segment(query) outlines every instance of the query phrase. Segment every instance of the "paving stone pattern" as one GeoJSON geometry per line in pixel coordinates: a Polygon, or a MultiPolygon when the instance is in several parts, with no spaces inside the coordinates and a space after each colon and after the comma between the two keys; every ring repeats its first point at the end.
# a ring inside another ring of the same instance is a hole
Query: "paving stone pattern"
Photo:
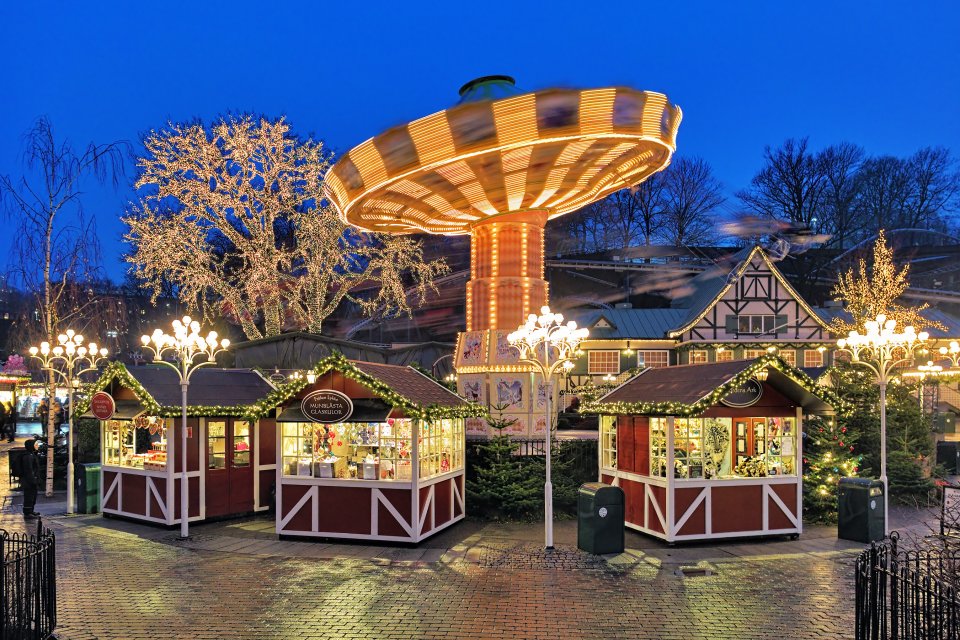
{"type": "MultiPolygon", "coordinates": [[[[286,542],[237,535],[225,538],[199,529],[193,547],[181,544],[171,532],[87,516],[59,516],[46,519],[58,535],[59,637],[72,640],[186,638],[193,639],[328,638],[340,640],[441,639],[461,638],[624,639],[630,638],[736,640],[771,638],[820,640],[852,637],[852,553],[844,549],[771,554],[778,546],[760,547],[767,555],[737,556],[702,547],[689,554],[662,547],[649,551],[635,550],[609,558],[593,558],[564,543],[551,554],[531,541],[477,538],[444,549],[305,543],[297,557],[276,555],[286,542]],[[678,577],[679,566],[710,568],[710,576],[678,577]]],[[[23,529],[23,518],[15,513],[16,501],[6,500],[0,514],[0,527],[23,529]]],[[[0,478],[6,481],[5,455],[1,455],[0,478]]],[[[247,532],[268,527],[256,520],[247,532]]]]}

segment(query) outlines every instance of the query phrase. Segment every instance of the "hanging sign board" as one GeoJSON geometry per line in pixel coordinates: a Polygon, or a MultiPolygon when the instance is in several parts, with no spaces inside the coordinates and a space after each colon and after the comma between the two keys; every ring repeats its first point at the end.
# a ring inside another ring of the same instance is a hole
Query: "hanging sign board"
{"type": "Polygon", "coordinates": [[[101,420],[107,420],[113,417],[116,410],[115,402],[112,396],[108,393],[103,391],[99,391],[92,396],[90,406],[91,413],[97,418],[101,420]]]}
{"type": "Polygon", "coordinates": [[[353,404],[350,398],[341,392],[333,390],[318,390],[310,393],[303,398],[301,405],[301,410],[305,417],[312,421],[326,424],[344,422],[353,414],[353,404]]]}
{"type": "Polygon", "coordinates": [[[739,386],[732,389],[720,402],[727,406],[737,408],[742,408],[751,406],[757,403],[761,398],[763,389],[761,383],[753,378],[747,380],[739,386]]]}

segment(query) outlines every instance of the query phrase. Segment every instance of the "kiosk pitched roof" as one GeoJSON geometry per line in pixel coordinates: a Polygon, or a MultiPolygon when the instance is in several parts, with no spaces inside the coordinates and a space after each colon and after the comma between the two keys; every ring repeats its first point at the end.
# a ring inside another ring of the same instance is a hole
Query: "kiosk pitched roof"
{"type": "Polygon", "coordinates": [[[847,409],[846,403],[830,389],[818,384],[802,371],[773,355],[766,355],[754,360],[748,360],[647,369],[596,401],[585,405],[582,410],[604,414],[671,415],[687,416],[700,414],[719,402],[734,389],[764,369],[768,375],[766,382],[805,409],[816,411],[834,409],[840,411],[847,409]]]}

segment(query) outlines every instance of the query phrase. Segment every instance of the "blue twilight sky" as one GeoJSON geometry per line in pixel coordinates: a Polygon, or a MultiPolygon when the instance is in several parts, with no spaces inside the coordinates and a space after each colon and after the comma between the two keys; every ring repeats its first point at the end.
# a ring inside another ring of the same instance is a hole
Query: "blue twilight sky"
{"type": "MultiPolygon", "coordinates": [[[[759,167],[764,146],[807,135],[816,148],[844,140],[863,145],[871,154],[907,154],[924,145],[944,145],[960,155],[960,3],[952,0],[896,2],[872,1],[647,2],[643,0],[592,2],[384,2],[249,2],[64,2],[8,0],[0,5],[0,173],[19,174],[22,134],[40,114],[50,116],[58,133],[78,144],[125,139],[135,143],[141,133],[171,120],[208,119],[229,110],[287,116],[297,131],[325,139],[333,149],[342,151],[390,126],[442,109],[456,102],[458,86],[479,75],[512,74],[522,88],[533,90],[558,85],[585,87],[621,84],[665,93],[685,111],[679,135],[679,154],[706,157],[731,194],[746,185],[759,167]]],[[[87,186],[86,209],[97,216],[108,274],[121,278],[119,213],[130,192],[87,186]]],[[[5,252],[9,237],[0,237],[0,252],[5,252]]]]}

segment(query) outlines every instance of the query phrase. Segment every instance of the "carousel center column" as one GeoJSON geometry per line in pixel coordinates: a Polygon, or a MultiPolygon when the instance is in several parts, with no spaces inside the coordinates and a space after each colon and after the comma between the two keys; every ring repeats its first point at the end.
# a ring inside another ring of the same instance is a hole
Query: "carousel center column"
{"type": "MultiPolygon", "coordinates": [[[[471,230],[471,277],[466,289],[466,332],[460,334],[455,359],[460,393],[472,401],[488,404],[495,415],[497,406],[503,406],[503,416],[516,422],[505,431],[515,435],[544,436],[546,423],[545,404],[538,399],[535,387],[543,387],[526,366],[518,364],[517,352],[507,344],[506,336],[523,324],[529,314],[536,314],[548,301],[548,285],[544,278],[544,229],[550,212],[546,210],[527,210],[497,215],[476,224],[471,230]]],[[[480,419],[468,420],[468,435],[486,434],[486,426],[480,419]]]]}

